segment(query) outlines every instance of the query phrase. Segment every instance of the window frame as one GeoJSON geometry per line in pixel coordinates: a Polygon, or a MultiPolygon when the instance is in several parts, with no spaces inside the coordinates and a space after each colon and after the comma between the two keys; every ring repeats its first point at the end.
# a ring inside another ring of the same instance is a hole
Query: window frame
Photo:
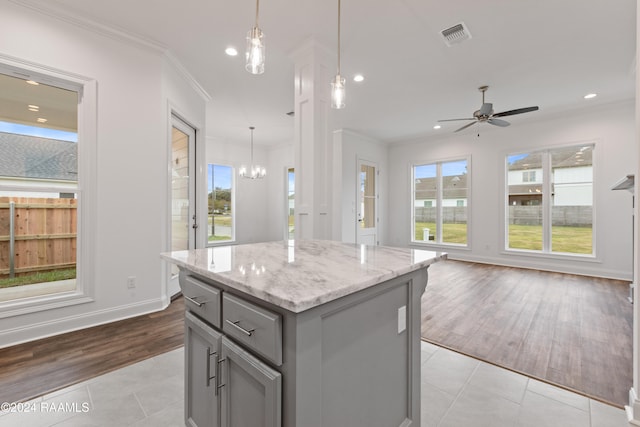
{"type": "Polygon", "coordinates": [[[509,255],[524,255],[536,257],[562,259],[572,259],[588,261],[599,261],[597,254],[596,194],[597,170],[596,166],[598,153],[596,140],[588,140],[581,142],[541,147],[530,150],[525,149],[505,153],[503,157],[504,166],[503,203],[502,215],[503,253],[509,255]],[[590,146],[592,151],[592,179],[591,183],[592,209],[591,219],[592,235],[592,250],[590,254],[553,251],[552,242],[552,218],[553,175],[552,152],[586,146],[590,146]],[[522,154],[533,154],[539,152],[542,156],[541,166],[542,185],[542,213],[543,217],[542,232],[542,238],[543,242],[541,250],[514,248],[509,248],[509,170],[508,157],[522,154]]]}
{"type": "Polygon", "coordinates": [[[410,244],[424,246],[437,246],[467,250],[471,250],[471,228],[472,184],[472,158],[470,154],[441,159],[416,162],[411,164],[409,173],[410,179],[410,201],[411,205],[410,212],[410,244]],[[466,243],[454,243],[442,241],[442,208],[443,210],[442,167],[443,164],[459,162],[466,161],[467,179],[467,201],[465,206],[467,214],[466,226],[466,243]],[[437,208],[436,217],[436,224],[437,232],[434,241],[416,240],[415,235],[415,190],[415,168],[421,166],[427,166],[430,165],[435,165],[437,182],[436,187],[437,196],[435,206],[437,208]]]}
{"type": "MultiPolygon", "coordinates": [[[[210,247],[232,244],[236,242],[236,223],[237,219],[236,212],[236,168],[232,165],[220,162],[207,162],[207,187],[210,179],[208,172],[209,170],[209,166],[221,166],[230,168],[231,172],[231,216],[232,220],[231,229],[231,239],[227,240],[209,241],[208,220],[209,215],[207,206],[207,225],[204,238],[206,243],[205,246],[210,247]]],[[[207,203],[208,201],[208,186],[207,188],[207,203]]]]}
{"type": "MultiPolygon", "coordinates": [[[[97,83],[95,79],[37,64],[0,54],[0,72],[12,76],[36,81],[45,84],[78,92],[78,133],[78,177],[75,191],[78,200],[77,215],[77,224],[76,287],[75,291],[19,299],[0,302],[0,319],[95,301],[95,263],[96,243],[88,230],[95,230],[97,211],[96,182],[95,172],[97,164],[97,83]]],[[[26,184],[6,186],[1,189],[11,191],[58,191],[65,186],[35,186],[26,184]]]]}

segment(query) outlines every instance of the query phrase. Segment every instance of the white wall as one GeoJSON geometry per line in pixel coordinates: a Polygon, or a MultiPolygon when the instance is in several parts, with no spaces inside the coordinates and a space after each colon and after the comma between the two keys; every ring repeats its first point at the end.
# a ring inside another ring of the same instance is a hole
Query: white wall
{"type": "Polygon", "coordinates": [[[388,217],[386,200],[388,196],[388,182],[390,171],[388,161],[388,148],[386,144],[348,130],[334,131],[334,161],[341,163],[339,178],[340,182],[333,187],[339,193],[340,199],[338,205],[339,214],[335,214],[334,230],[339,230],[340,235],[337,239],[347,242],[356,242],[357,216],[356,202],[358,203],[357,197],[358,181],[358,159],[377,163],[380,173],[378,179],[378,191],[379,195],[378,208],[378,240],[382,246],[387,244],[388,217]]]}
{"type": "Polygon", "coordinates": [[[480,126],[480,136],[475,132],[446,135],[437,139],[408,141],[391,145],[389,151],[389,197],[389,243],[398,246],[409,246],[411,225],[410,164],[471,155],[471,186],[470,249],[458,249],[432,246],[449,252],[451,258],[482,262],[624,279],[632,279],[631,196],[627,191],[610,191],[612,185],[627,174],[637,174],[637,150],[635,139],[634,104],[630,102],[586,109],[555,118],[533,121],[519,120],[509,127],[497,129],[486,125],[480,126]],[[559,145],[578,144],[584,142],[595,142],[595,213],[596,219],[595,242],[598,258],[594,260],[506,254],[504,250],[504,232],[502,227],[504,212],[504,159],[506,154],[559,145]]]}
{"type": "Polygon", "coordinates": [[[168,105],[172,104],[188,114],[195,124],[204,126],[204,100],[188,85],[182,84],[161,51],[135,42],[97,33],[80,26],[3,0],[0,33],[0,54],[59,70],[92,78],[97,82],[97,167],[93,172],[97,188],[86,189],[97,197],[95,227],[90,231],[95,252],[94,277],[92,281],[96,295],[93,302],[1,319],[0,347],[160,309],[166,304],[163,276],[164,267],[158,255],[167,248],[165,233],[168,203],[167,193],[168,139],[168,105]],[[127,276],[136,276],[136,288],[131,290],[126,287],[127,276]]]}

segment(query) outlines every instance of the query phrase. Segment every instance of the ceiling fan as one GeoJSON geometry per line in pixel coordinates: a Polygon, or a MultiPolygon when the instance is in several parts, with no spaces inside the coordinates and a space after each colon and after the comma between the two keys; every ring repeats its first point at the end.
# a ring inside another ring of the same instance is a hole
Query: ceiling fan
{"type": "Polygon", "coordinates": [[[497,113],[493,113],[493,103],[485,103],[485,93],[489,86],[484,85],[478,88],[482,93],[482,105],[479,110],[475,111],[472,118],[450,119],[438,120],[438,122],[458,121],[467,120],[472,120],[472,122],[461,127],[453,132],[458,132],[467,128],[476,123],[483,123],[485,122],[496,126],[503,127],[509,126],[510,123],[498,117],[502,117],[525,113],[535,111],[539,109],[539,106],[526,107],[497,113]]]}

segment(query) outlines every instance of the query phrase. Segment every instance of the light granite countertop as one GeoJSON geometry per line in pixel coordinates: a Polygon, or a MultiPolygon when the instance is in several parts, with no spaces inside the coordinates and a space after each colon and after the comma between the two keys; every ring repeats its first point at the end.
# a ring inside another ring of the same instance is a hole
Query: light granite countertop
{"type": "Polygon", "coordinates": [[[238,245],[224,246],[160,254],[162,258],[182,268],[293,312],[298,313],[388,280],[406,273],[420,269],[446,257],[446,253],[404,248],[351,244],[325,240],[290,240],[238,245]]]}

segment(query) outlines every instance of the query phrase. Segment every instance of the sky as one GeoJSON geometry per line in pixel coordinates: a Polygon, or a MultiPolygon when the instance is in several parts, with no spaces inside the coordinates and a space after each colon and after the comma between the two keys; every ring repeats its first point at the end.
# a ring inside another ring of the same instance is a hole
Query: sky
{"type": "Polygon", "coordinates": [[[0,132],[10,133],[24,135],[47,138],[50,139],[60,140],[72,142],[77,142],[77,133],[57,130],[48,128],[31,126],[19,124],[0,121],[0,132]]]}
{"type": "Polygon", "coordinates": [[[233,169],[231,166],[208,164],[208,194],[212,191],[214,186],[219,188],[226,189],[230,189],[232,184],[232,177],[233,169]]]}
{"type": "MultiPolygon", "coordinates": [[[[442,176],[452,176],[461,175],[467,172],[467,160],[459,160],[461,161],[446,162],[442,163],[442,176]]],[[[415,171],[414,175],[416,179],[425,178],[431,178],[436,177],[436,164],[421,165],[415,166],[415,171]]]]}

